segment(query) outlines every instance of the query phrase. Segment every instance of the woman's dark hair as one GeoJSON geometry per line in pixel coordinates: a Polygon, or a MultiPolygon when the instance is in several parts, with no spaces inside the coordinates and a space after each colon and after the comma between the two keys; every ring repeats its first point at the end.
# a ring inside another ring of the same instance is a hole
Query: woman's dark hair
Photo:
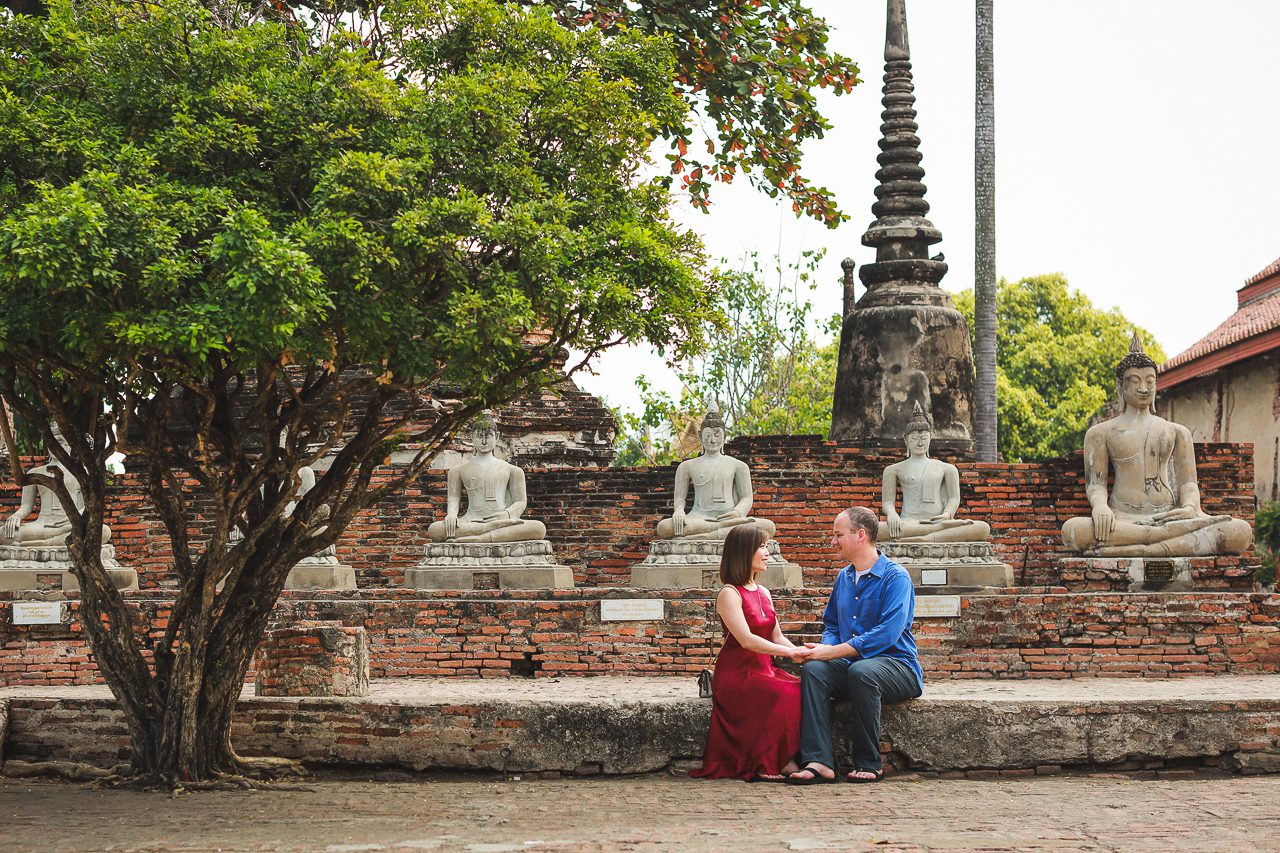
{"type": "Polygon", "coordinates": [[[752,564],[756,550],[768,540],[764,530],[754,524],[744,523],[731,529],[724,540],[718,578],[725,584],[740,586],[750,582],[752,574],[752,564]]]}

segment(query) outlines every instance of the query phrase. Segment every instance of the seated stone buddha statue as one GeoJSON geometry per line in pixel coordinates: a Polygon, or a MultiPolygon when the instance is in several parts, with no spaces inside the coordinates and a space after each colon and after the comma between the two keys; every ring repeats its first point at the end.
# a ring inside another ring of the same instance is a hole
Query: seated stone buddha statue
{"type": "Polygon", "coordinates": [[[932,434],[932,426],[918,401],[914,408],[914,413],[906,428],[905,441],[908,457],[885,468],[882,478],[882,510],[887,521],[879,524],[878,539],[882,541],[925,542],[967,542],[986,541],[990,535],[990,525],[981,521],[955,518],[960,502],[959,475],[955,465],[928,456],[932,434]],[[900,512],[896,504],[898,491],[902,495],[900,512]]]}
{"type": "Polygon", "coordinates": [[[659,521],[655,534],[661,539],[724,539],[732,527],[749,522],[760,526],[771,539],[777,529],[772,521],[749,516],[754,501],[750,471],[745,463],[721,452],[725,442],[725,425],[716,406],[712,405],[700,425],[699,432],[702,454],[683,462],[677,467],[673,493],[674,515],[659,521]],[[692,507],[686,512],[687,494],[691,485],[694,493],[692,507]]]}
{"type": "Polygon", "coordinates": [[[1118,417],[1095,425],[1086,432],[1084,454],[1087,498],[1092,509],[1091,516],[1070,518],[1062,528],[1063,541],[1069,549],[1090,556],[1181,557],[1241,554],[1252,542],[1252,529],[1246,521],[1226,515],[1208,515],[1201,510],[1193,443],[1189,429],[1155,415],[1157,364],[1143,351],[1136,333],[1129,353],[1120,361],[1115,374],[1122,409],[1118,417]],[[1114,482],[1108,489],[1108,474],[1114,482]]]}
{"type": "Polygon", "coordinates": [[[430,525],[427,535],[432,542],[487,542],[496,543],[537,541],[545,538],[546,530],[543,522],[520,518],[526,507],[525,474],[520,468],[496,457],[494,453],[498,436],[493,412],[486,411],[477,418],[472,429],[474,454],[447,472],[447,506],[445,518],[430,525]],[[460,514],[461,502],[464,490],[467,502],[466,513],[460,514]]]}

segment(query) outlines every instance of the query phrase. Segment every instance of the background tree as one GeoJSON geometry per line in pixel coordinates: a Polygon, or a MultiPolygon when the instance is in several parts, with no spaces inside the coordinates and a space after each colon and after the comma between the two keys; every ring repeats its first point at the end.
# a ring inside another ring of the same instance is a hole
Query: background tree
{"type": "MultiPolygon", "coordinates": [[[[1166,358],[1163,350],[1150,333],[1132,323],[1117,309],[1103,310],[1095,307],[1086,296],[1069,288],[1066,278],[1058,273],[1022,279],[1014,284],[1002,279],[997,292],[999,362],[997,371],[1000,451],[1009,462],[1051,458],[1080,448],[1090,418],[1115,396],[1114,367],[1128,350],[1135,329],[1141,335],[1147,352],[1158,363],[1166,358]]],[[[973,331],[974,293],[969,289],[955,296],[956,307],[965,315],[973,331]]]]}
{"type": "Polygon", "coordinates": [[[699,445],[698,426],[709,404],[716,401],[732,435],[828,433],[838,350],[839,318],[834,316],[815,330],[810,295],[817,285],[814,275],[825,253],[810,250],[795,263],[783,266],[778,260],[769,271],[753,253],[738,270],[718,270],[716,314],[705,322],[706,350],[673,366],[682,387],[678,400],[654,388],[645,376],[637,380],[644,409],[641,415],[620,415],[624,425],[616,465],[662,464],[697,453],[699,445]]]}
{"type": "Polygon", "coordinates": [[[379,52],[339,28],[288,16],[239,17],[241,6],[211,10],[190,0],[159,3],[59,0],[44,17],[13,16],[0,32],[0,394],[27,423],[37,425],[53,457],[85,489],[85,511],[74,512],[60,477],[40,478],[68,507],[81,625],[129,725],[134,771],[148,781],[190,786],[262,766],[236,756],[229,741],[230,712],[291,565],[334,542],[355,515],[417,476],[463,422],[482,409],[553,381],[562,346],[592,357],[623,340],[646,340],[678,356],[697,346],[707,316],[697,240],[670,224],[664,187],[638,179],[653,134],[681,121],[684,105],[671,86],[674,62],[665,40],[630,31],[567,30],[543,10],[520,11],[486,0],[414,0],[382,7],[379,52]],[[164,634],[152,649],[100,564],[106,459],[119,449],[134,455],[170,538],[179,585],[164,634]],[[410,465],[374,475],[393,448],[407,440],[423,446],[410,465]],[[286,517],[303,466],[322,462],[315,486],[286,517]],[[456,389],[458,403],[440,404],[426,390],[443,384],[456,389]],[[52,441],[51,422],[70,440],[66,451],[52,441]]]}
{"type": "Polygon", "coordinates": [[[995,177],[995,131],[993,41],[993,0],[976,0],[975,151],[975,309],[969,325],[973,332],[975,364],[975,450],[978,461],[996,461],[999,428],[997,414],[997,349],[995,177]]]}

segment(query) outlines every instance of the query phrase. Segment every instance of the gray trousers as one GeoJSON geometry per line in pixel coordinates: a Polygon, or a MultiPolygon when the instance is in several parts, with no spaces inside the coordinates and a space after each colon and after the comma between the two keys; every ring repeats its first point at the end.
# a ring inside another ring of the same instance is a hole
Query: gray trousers
{"type": "Polygon", "coordinates": [[[922,695],[914,672],[909,666],[891,658],[881,656],[869,658],[846,658],[806,662],[803,667],[802,686],[802,712],[800,764],[814,762],[835,768],[830,719],[833,699],[847,699],[852,707],[852,746],[853,770],[879,771],[882,767],[879,745],[881,708],[883,703],[896,703],[922,695]]]}

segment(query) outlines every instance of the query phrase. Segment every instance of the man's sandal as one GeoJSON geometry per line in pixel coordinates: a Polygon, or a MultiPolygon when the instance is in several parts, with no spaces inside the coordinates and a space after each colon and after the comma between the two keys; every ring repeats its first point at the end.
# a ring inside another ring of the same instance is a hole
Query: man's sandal
{"type": "Polygon", "coordinates": [[[787,778],[786,783],[799,786],[834,783],[839,778],[834,774],[830,777],[824,776],[820,773],[815,765],[810,764],[796,771],[787,778]],[[796,774],[805,773],[811,774],[806,778],[801,778],[796,774]]]}
{"type": "Polygon", "coordinates": [[[884,769],[877,770],[857,769],[845,776],[845,781],[849,783],[860,784],[867,784],[881,781],[884,777],[884,769]],[[859,774],[869,774],[862,776],[856,775],[859,774]]]}

